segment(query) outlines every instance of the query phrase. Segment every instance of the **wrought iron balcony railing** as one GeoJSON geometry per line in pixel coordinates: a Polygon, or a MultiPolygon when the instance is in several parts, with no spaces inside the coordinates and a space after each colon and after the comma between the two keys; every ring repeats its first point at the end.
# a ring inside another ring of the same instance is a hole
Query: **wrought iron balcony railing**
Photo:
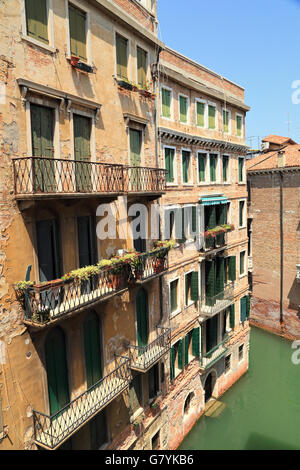
{"type": "Polygon", "coordinates": [[[171,347],[171,329],[162,327],[157,327],[157,334],[161,332],[159,336],[151,343],[145,347],[141,347],[133,345],[130,345],[131,368],[140,372],[146,372],[161,358],[168,353],[171,347]]]}
{"type": "Polygon", "coordinates": [[[169,266],[168,260],[168,256],[169,248],[161,248],[152,253],[147,253],[139,255],[137,259],[133,274],[137,283],[142,283],[151,279],[167,271],[169,266]]]}
{"type": "Polygon", "coordinates": [[[200,359],[200,366],[202,369],[206,369],[210,367],[227,353],[228,349],[225,345],[229,338],[227,335],[226,335],[222,342],[217,345],[216,346],[206,353],[201,354],[200,359]]]}
{"type": "Polygon", "coordinates": [[[224,290],[215,296],[211,297],[204,294],[201,300],[201,306],[200,304],[201,313],[206,316],[211,317],[228,307],[232,304],[234,297],[234,283],[232,282],[224,288],[224,290]]]}
{"type": "Polygon", "coordinates": [[[38,198],[63,195],[68,197],[98,194],[109,196],[127,193],[161,193],[165,191],[166,179],[166,172],[164,169],[137,167],[127,167],[123,165],[86,161],[80,161],[61,159],[42,157],[13,158],[14,182],[15,193],[18,199],[33,197],[38,198]]]}
{"type": "Polygon", "coordinates": [[[35,410],[33,410],[34,429],[34,439],[37,444],[50,449],[55,449],[65,440],[75,433],[78,428],[88,421],[98,413],[129,386],[132,377],[129,365],[130,361],[129,358],[117,357],[116,362],[117,367],[110,373],[72,401],[58,412],[51,416],[35,410]]]}
{"type": "Polygon", "coordinates": [[[53,281],[44,285],[38,285],[28,288],[24,296],[25,321],[36,323],[43,325],[67,314],[81,309],[98,302],[106,299],[120,292],[128,286],[128,270],[126,265],[121,264],[113,267],[103,268],[96,274],[92,275],[88,280],[77,279],[72,278],[66,281],[59,280],[53,281]]]}

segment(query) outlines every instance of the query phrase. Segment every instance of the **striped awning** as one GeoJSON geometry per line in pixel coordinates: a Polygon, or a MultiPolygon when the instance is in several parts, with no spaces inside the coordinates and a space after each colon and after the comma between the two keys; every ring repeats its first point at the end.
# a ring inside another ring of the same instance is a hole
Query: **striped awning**
{"type": "Polygon", "coordinates": [[[228,203],[228,199],[226,197],[220,196],[212,196],[210,197],[203,197],[201,198],[201,202],[204,206],[211,205],[227,204],[228,203]]]}

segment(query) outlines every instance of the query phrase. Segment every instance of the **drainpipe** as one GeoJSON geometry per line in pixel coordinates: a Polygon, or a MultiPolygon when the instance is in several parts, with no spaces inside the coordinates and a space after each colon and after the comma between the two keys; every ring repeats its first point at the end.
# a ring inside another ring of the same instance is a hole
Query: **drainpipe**
{"type": "MultiPolygon", "coordinates": [[[[283,172],[279,170],[280,184],[280,324],[282,325],[284,321],[283,314],[283,287],[284,265],[284,251],[283,228],[283,172]]],[[[285,151],[278,151],[278,167],[285,167],[285,151]]]]}

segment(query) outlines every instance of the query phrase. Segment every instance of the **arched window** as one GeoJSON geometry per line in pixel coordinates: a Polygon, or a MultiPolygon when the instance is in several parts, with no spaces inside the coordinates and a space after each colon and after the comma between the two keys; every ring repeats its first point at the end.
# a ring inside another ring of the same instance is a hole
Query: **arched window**
{"type": "Polygon", "coordinates": [[[65,337],[63,330],[59,327],[55,327],[48,333],[45,344],[46,369],[47,373],[48,387],[50,410],[50,414],[53,415],[62,409],[65,405],[69,403],[69,391],[68,376],[65,337]]]}
{"type": "Polygon", "coordinates": [[[89,388],[97,382],[102,378],[101,344],[100,337],[99,320],[97,315],[94,311],[90,311],[85,318],[83,327],[84,333],[84,345],[85,355],[86,373],[87,387],[89,388]]]}
{"type": "Polygon", "coordinates": [[[187,397],[185,401],[184,408],[184,413],[186,414],[188,413],[190,409],[190,405],[193,398],[194,398],[194,394],[192,391],[187,397]]]}
{"type": "Polygon", "coordinates": [[[148,294],[142,287],[138,292],[136,298],[136,306],[137,328],[137,334],[138,346],[145,347],[148,343],[149,330],[148,329],[148,294]]]}

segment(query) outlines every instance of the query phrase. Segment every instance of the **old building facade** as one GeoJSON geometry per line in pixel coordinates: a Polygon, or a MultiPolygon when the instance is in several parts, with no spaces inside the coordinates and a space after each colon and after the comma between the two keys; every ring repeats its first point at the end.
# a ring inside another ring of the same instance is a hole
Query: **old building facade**
{"type": "Polygon", "coordinates": [[[271,135],[262,140],[262,153],[247,161],[247,168],[249,211],[248,227],[249,233],[250,278],[253,286],[251,320],[254,324],[291,339],[299,339],[300,335],[299,318],[299,307],[300,301],[298,284],[299,280],[299,169],[299,145],[289,138],[275,135],[271,135]]]}
{"type": "Polygon", "coordinates": [[[246,107],[243,89],[165,47],[157,37],[156,0],[41,0],[38,9],[34,0],[9,0],[1,3],[0,112],[1,167],[0,172],[1,205],[0,210],[0,449],[175,449],[202,413],[209,398],[219,396],[247,370],[249,345],[247,259],[247,200],[244,136],[246,107]],[[154,235],[151,213],[160,213],[160,222],[154,235]],[[178,227],[190,227],[177,237],[178,227]],[[165,239],[174,239],[174,243],[158,242],[165,239]],[[135,223],[139,238],[133,237],[135,223]],[[144,210],[143,224],[139,218],[144,210]]]}

